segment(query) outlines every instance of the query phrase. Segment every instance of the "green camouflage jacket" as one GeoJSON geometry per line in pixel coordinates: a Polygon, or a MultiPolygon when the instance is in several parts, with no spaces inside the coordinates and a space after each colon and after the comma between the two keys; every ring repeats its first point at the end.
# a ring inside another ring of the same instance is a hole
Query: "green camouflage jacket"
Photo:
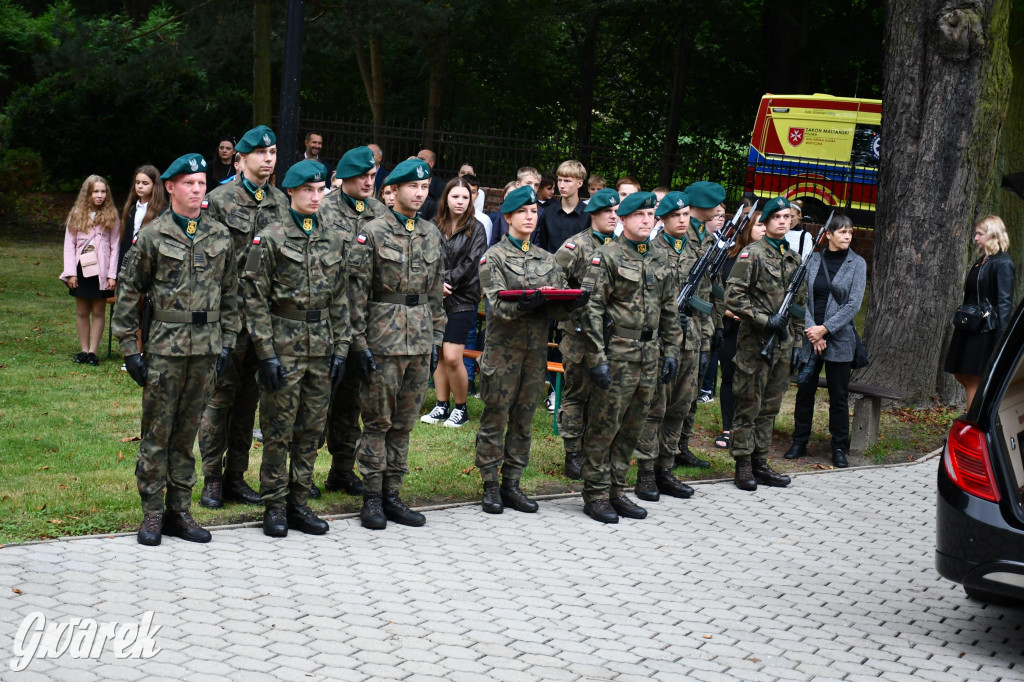
{"type": "MultiPolygon", "coordinates": [[[[613,239],[615,235],[609,234],[607,240],[599,239],[588,225],[588,228],[568,238],[554,254],[556,260],[563,272],[570,288],[581,288],[592,257],[599,247],[613,239]]],[[[563,355],[573,362],[581,362],[586,351],[583,330],[585,322],[585,307],[572,312],[566,320],[559,323],[559,327],[564,333],[559,347],[563,355]]]]}
{"type": "MultiPolygon", "coordinates": [[[[786,289],[801,260],[799,253],[787,247],[784,256],[764,238],[751,244],[739,253],[728,280],[726,290],[726,308],[738,316],[744,324],[740,324],[738,344],[743,344],[744,340],[752,341],[755,337],[761,345],[769,338],[764,329],[769,317],[779,311],[786,289]]],[[[779,349],[791,349],[796,339],[803,338],[804,315],[791,310],[789,335],[787,339],[776,344],[779,349]]],[[[806,307],[807,291],[806,280],[795,293],[794,302],[801,308],[806,307]]]]}
{"type": "MultiPolygon", "coordinates": [[[[710,347],[710,340],[715,328],[715,317],[713,313],[707,314],[694,309],[688,325],[687,335],[699,335],[700,341],[700,350],[707,351],[710,347]]],[[[705,232],[704,240],[700,240],[693,223],[695,219],[691,219],[686,235],[687,241],[685,248],[689,255],[690,265],[685,272],[680,286],[680,290],[691,268],[707,249],[714,245],[715,237],[709,232],[705,232]]],[[[696,296],[709,304],[713,305],[712,283],[709,277],[705,276],[699,283],[696,296]]]]}
{"type": "MultiPolygon", "coordinates": [[[[672,279],[672,289],[677,297],[683,286],[689,273],[697,259],[694,250],[687,248],[689,237],[685,235],[678,241],[682,242],[681,250],[678,254],[674,248],[675,239],[662,231],[651,241],[654,251],[663,251],[666,255],[672,279]],[[666,239],[672,240],[672,246],[666,239]]],[[[700,351],[701,336],[698,324],[689,319],[685,330],[681,330],[682,348],[689,351],[700,351]]]]}

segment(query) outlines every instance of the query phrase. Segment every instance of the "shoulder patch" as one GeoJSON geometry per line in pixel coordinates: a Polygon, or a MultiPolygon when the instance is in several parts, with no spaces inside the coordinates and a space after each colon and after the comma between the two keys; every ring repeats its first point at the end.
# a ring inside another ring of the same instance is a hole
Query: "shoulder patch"
{"type": "Polygon", "coordinates": [[[601,256],[597,256],[592,259],[591,264],[594,265],[599,265],[601,262],[601,256]]]}
{"type": "Polygon", "coordinates": [[[367,240],[365,234],[359,234],[357,237],[357,242],[364,245],[367,240]]]}
{"type": "Polygon", "coordinates": [[[253,239],[252,244],[257,245],[259,245],[261,241],[261,236],[255,236],[253,239]]]}
{"type": "Polygon", "coordinates": [[[138,239],[138,235],[137,234],[133,237],[132,244],[134,244],[136,243],[138,239]]]}
{"type": "Polygon", "coordinates": [[[739,258],[744,259],[750,258],[749,257],[749,253],[745,251],[739,255],[739,258]]]}
{"type": "Polygon", "coordinates": [[[479,264],[482,265],[486,264],[487,260],[486,256],[484,256],[480,259],[479,264]]]}
{"type": "Polygon", "coordinates": [[[201,209],[207,209],[209,206],[209,201],[208,199],[204,199],[201,204],[201,209]]]}
{"type": "Polygon", "coordinates": [[[564,247],[570,250],[574,250],[576,247],[575,243],[569,242],[564,243],[564,247]]]}

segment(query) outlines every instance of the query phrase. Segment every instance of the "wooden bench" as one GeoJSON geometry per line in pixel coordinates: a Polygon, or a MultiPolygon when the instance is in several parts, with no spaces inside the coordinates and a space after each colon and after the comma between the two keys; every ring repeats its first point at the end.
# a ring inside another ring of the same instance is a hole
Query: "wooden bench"
{"type": "MultiPolygon", "coordinates": [[[[561,404],[562,384],[564,372],[564,368],[561,363],[553,362],[547,362],[547,371],[555,374],[555,409],[553,417],[553,431],[554,435],[558,435],[557,415],[561,404]]],[[[464,358],[469,359],[478,360],[483,352],[478,350],[464,349],[463,354],[464,358]]],[[[548,343],[549,347],[558,345],[548,343]]]]}
{"type": "MultiPolygon", "coordinates": [[[[866,384],[850,383],[849,392],[854,408],[854,412],[850,430],[850,452],[861,454],[868,448],[878,442],[881,412],[883,400],[900,400],[906,397],[907,391],[866,384]]],[[[818,388],[827,388],[827,378],[823,375],[818,378],[818,388]]]]}

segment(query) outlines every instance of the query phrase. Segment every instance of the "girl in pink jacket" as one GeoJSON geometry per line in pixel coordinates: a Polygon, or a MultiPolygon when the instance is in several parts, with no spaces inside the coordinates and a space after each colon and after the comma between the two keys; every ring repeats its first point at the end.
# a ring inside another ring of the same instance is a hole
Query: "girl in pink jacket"
{"type": "Polygon", "coordinates": [[[99,175],[91,175],[84,181],[67,221],[64,248],[64,266],[60,278],[69,288],[70,294],[76,298],[76,324],[81,350],[74,358],[74,362],[97,366],[99,362],[96,352],[103,334],[106,299],[113,296],[117,278],[120,226],[107,181],[99,175]]]}

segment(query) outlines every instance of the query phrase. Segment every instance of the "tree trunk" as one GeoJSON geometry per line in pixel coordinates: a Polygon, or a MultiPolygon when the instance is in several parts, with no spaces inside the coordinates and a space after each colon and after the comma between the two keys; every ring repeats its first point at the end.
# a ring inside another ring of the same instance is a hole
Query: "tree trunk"
{"type": "MultiPolygon", "coordinates": [[[[600,28],[599,16],[596,11],[587,15],[586,19],[580,53],[580,77],[579,108],[577,126],[578,159],[591,173],[591,147],[594,95],[597,78],[597,67],[596,60],[598,35],[600,28]]],[[[556,164],[562,160],[556,160],[556,164]]]]}
{"type": "Polygon", "coordinates": [[[689,60],[693,43],[689,29],[690,25],[687,19],[690,15],[686,13],[680,13],[680,20],[673,84],[663,147],[659,166],[658,185],[670,187],[675,167],[683,104],[686,92],[689,60]]]}
{"type": "Polygon", "coordinates": [[[254,0],[253,49],[253,125],[270,125],[272,113],[270,53],[271,35],[271,5],[270,0],[254,0]]]}
{"type": "MultiPolygon", "coordinates": [[[[1019,124],[1024,118],[1024,29],[1024,10],[1015,7],[1011,13],[1010,51],[1013,77],[1006,118],[1012,124],[1003,126],[1000,155],[1001,175],[1015,174],[1024,171],[1024,126],[1019,124]]],[[[1024,197],[1004,188],[998,195],[998,202],[992,211],[1003,219],[1010,236],[1010,254],[1017,266],[1014,301],[1019,301],[1024,295],[1024,197]]]]}
{"type": "Polygon", "coordinates": [[[1007,40],[1011,0],[887,0],[883,97],[884,104],[878,206],[874,236],[874,272],[865,336],[874,361],[856,380],[909,390],[908,401],[919,404],[937,397],[950,404],[961,394],[952,377],[941,369],[952,328],[951,313],[961,299],[974,220],[989,209],[997,188],[995,156],[1006,107],[1011,78],[1007,40]]]}

